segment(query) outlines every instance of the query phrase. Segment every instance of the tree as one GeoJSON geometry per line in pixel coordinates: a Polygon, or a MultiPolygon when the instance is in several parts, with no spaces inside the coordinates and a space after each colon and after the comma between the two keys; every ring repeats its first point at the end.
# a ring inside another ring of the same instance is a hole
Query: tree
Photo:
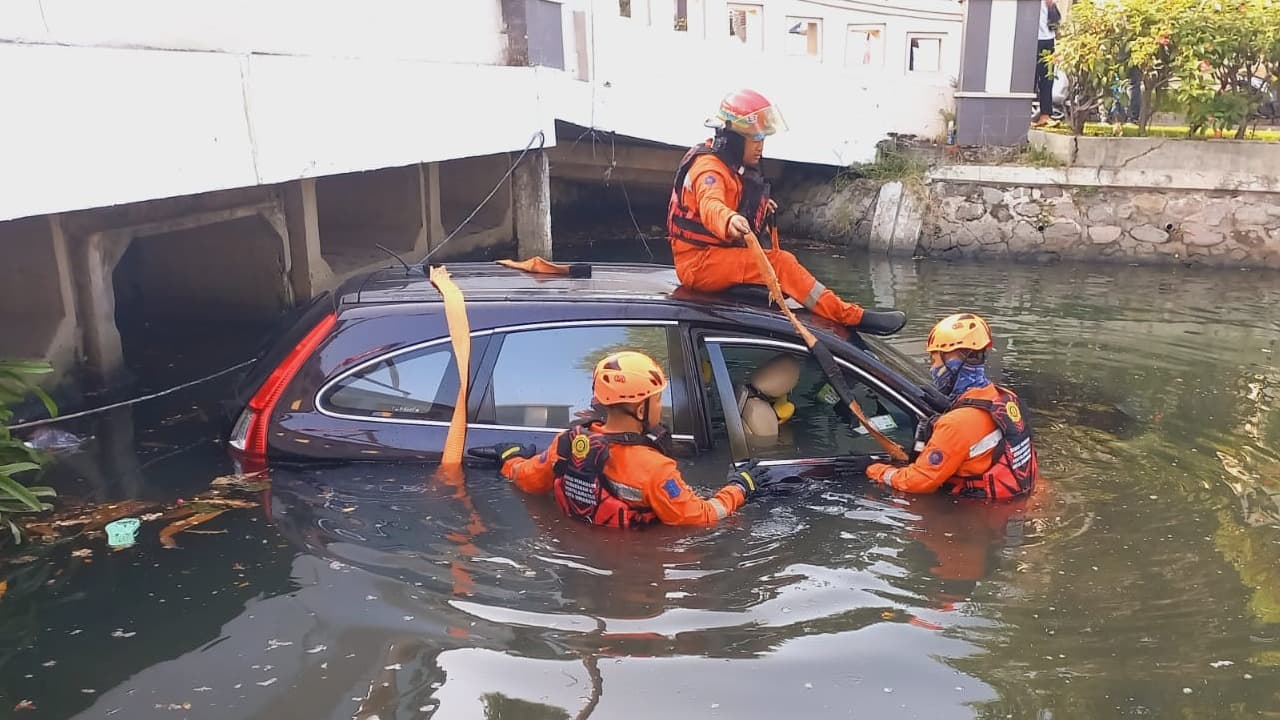
{"type": "Polygon", "coordinates": [[[1186,47],[1189,40],[1194,46],[1194,38],[1188,36],[1188,32],[1203,20],[1201,0],[1123,0],[1119,5],[1126,37],[1122,39],[1127,45],[1129,63],[1139,71],[1141,104],[1138,122],[1140,136],[1146,134],[1154,110],[1156,94],[1167,92],[1175,79],[1188,74],[1188,63],[1193,74],[1197,65],[1186,47]]]}
{"type": "Polygon", "coordinates": [[[1187,104],[1189,119],[1193,132],[1210,123],[1217,133],[1235,127],[1237,139],[1244,139],[1248,121],[1263,100],[1262,94],[1253,84],[1263,65],[1268,49],[1267,25],[1280,22],[1266,13],[1280,11],[1271,0],[1239,0],[1225,3],[1219,0],[1199,0],[1194,10],[1194,22],[1187,22],[1180,30],[1186,55],[1179,78],[1178,98],[1187,104]]]}
{"type": "Polygon", "coordinates": [[[1074,134],[1082,134],[1086,121],[1094,115],[1124,72],[1124,68],[1120,60],[1125,54],[1124,15],[1111,3],[1082,0],[1074,5],[1069,18],[1059,30],[1059,39],[1050,58],[1051,67],[1061,69],[1067,78],[1066,109],[1068,122],[1074,134]]]}

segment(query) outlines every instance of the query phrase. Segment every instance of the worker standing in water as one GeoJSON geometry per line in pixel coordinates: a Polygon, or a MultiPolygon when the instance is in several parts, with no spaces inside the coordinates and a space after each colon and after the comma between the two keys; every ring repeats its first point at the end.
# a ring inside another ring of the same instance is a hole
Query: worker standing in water
{"type": "MultiPolygon", "coordinates": [[[[677,171],[668,211],[668,229],[679,282],[693,290],[716,293],[737,285],[765,285],[765,281],[744,238],[749,232],[761,236],[777,208],[760,167],[765,138],[787,127],[780,112],[762,95],[746,88],[724,96],[717,115],[706,124],[715,128],[715,137],[688,150],[677,171]]],[[[792,253],[774,247],[766,252],[784,293],[798,301],[814,313],[861,332],[887,336],[901,329],[907,318],[902,312],[868,310],[839,298],[802,266],[792,253]]]]}
{"type": "Polygon", "coordinates": [[[672,525],[712,525],[730,515],[759,491],[777,482],[767,467],[752,464],[729,471],[728,482],[711,499],[703,499],[687,486],[670,454],[668,435],[659,423],[663,392],[668,383],[661,367],[645,354],[624,350],[601,359],[593,373],[593,394],[605,415],[578,420],[556,437],[540,455],[532,444],[505,443],[468,450],[472,456],[499,461],[502,475],[528,493],[554,493],[558,505],[567,514],[592,524],[613,527],[634,527],[656,522],[672,525]]]}
{"type": "Polygon", "coordinates": [[[931,373],[936,388],[953,400],[949,410],[922,424],[920,436],[925,444],[914,463],[900,467],[874,463],[867,468],[867,477],[897,490],[913,493],[942,492],[961,497],[992,499],[1008,499],[1030,494],[1039,478],[1038,463],[1025,410],[1014,392],[990,382],[985,373],[985,356],[993,343],[988,324],[976,314],[962,313],[943,318],[930,332],[926,348],[931,360],[931,373]]]}

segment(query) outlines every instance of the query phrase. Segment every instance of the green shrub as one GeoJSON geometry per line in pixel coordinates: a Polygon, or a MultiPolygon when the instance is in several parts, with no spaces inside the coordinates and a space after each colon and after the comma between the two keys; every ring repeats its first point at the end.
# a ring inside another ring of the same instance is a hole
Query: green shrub
{"type": "Polygon", "coordinates": [[[42,512],[52,508],[45,500],[56,495],[51,487],[27,487],[15,477],[39,469],[45,459],[43,455],[12,436],[8,426],[13,417],[12,406],[33,394],[40,398],[52,417],[57,412],[52,400],[34,383],[33,378],[52,372],[52,368],[44,362],[0,361],[0,528],[7,527],[15,542],[21,542],[21,532],[9,516],[16,513],[42,512]]]}

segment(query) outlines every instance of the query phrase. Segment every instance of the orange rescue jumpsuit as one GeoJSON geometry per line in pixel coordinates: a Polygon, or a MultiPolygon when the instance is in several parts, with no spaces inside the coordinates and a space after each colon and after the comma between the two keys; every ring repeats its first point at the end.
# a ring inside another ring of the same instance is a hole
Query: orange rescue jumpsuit
{"type": "MultiPolygon", "coordinates": [[[[662,523],[672,525],[713,525],[740,507],[746,501],[742,489],[733,483],[722,488],[710,499],[702,499],[684,482],[674,460],[648,446],[613,444],[604,471],[614,484],[630,490],[627,494],[643,498],[638,504],[619,498],[640,509],[650,509],[662,523]]],[[[553,490],[559,440],[558,436],[542,454],[530,459],[515,457],[504,463],[501,473],[525,492],[543,494],[553,490]]]]}
{"type": "MultiPolygon", "coordinates": [[[[878,482],[884,482],[897,490],[912,493],[931,493],[955,476],[974,476],[982,474],[991,468],[994,462],[994,447],[970,457],[970,450],[998,428],[989,413],[978,408],[958,407],[943,413],[935,422],[933,433],[928,443],[911,465],[896,468],[886,464],[874,464],[867,468],[867,476],[878,482]]],[[[994,383],[984,387],[971,389],[960,395],[962,399],[996,400],[1000,395],[994,383]]]]}
{"type": "MultiPolygon", "coordinates": [[[[709,247],[702,247],[671,237],[673,259],[679,281],[694,290],[716,293],[738,284],[764,285],[765,280],[758,269],[751,250],[727,240],[727,228],[741,201],[742,179],[715,156],[707,154],[695,159],[680,190],[682,203],[689,208],[697,208],[702,225],[725,244],[709,247]]],[[[775,247],[766,252],[784,293],[800,302],[814,313],[848,326],[855,325],[862,321],[863,310],[859,305],[843,301],[802,266],[793,254],[775,247]]]]}

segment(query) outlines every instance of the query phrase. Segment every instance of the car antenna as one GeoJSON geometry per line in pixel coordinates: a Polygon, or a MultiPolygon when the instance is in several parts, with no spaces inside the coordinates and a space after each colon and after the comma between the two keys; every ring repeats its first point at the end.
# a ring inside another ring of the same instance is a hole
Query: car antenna
{"type": "Polygon", "coordinates": [[[406,271],[406,275],[411,274],[411,268],[400,256],[391,250],[380,244],[375,244],[375,247],[385,252],[395,259],[403,266],[406,271]]]}

